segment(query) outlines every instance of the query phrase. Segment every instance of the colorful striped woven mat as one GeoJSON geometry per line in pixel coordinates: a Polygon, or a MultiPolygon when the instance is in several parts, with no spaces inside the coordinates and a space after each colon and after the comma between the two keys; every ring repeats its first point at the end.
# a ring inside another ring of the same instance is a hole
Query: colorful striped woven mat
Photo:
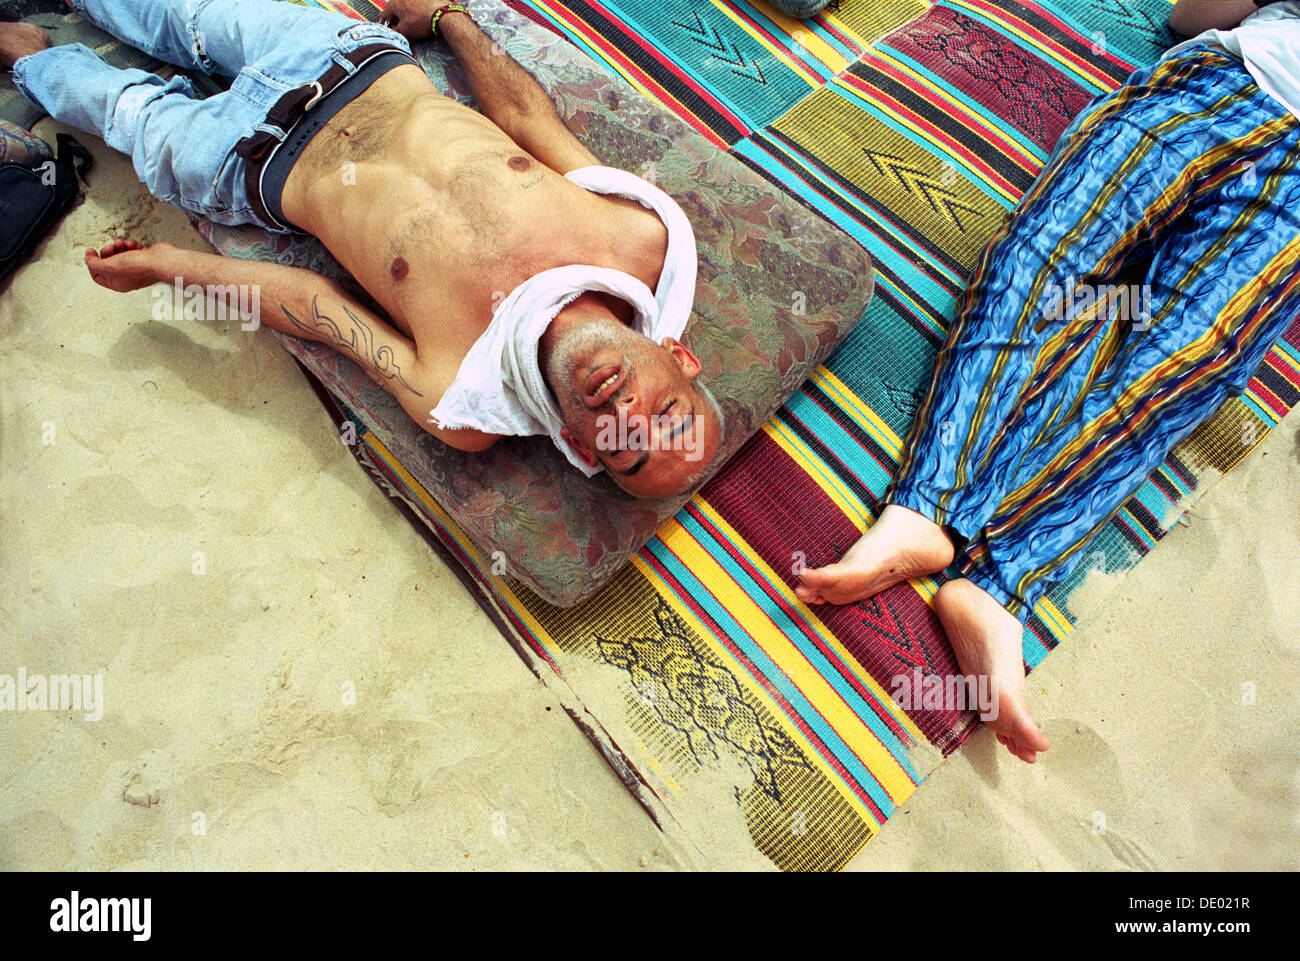
{"type": "MultiPolygon", "coordinates": [[[[871,521],[890,482],[958,295],[981,247],[1037,174],[1063,128],[1084,105],[1169,47],[1167,0],[842,0],[808,22],[791,21],[757,0],[509,0],[510,6],[572,42],[860,241],[879,265],[878,294],[862,323],[825,365],[710,484],[600,594],[574,609],[555,609],[499,575],[409,474],[372,438],[365,455],[373,470],[419,515],[503,632],[538,672],[576,698],[575,717],[656,820],[668,828],[690,805],[735,804],[757,849],[785,870],[844,866],[942,758],[957,748],[978,724],[972,713],[898,709],[885,690],[891,678],[917,668],[927,675],[956,673],[954,659],[928,604],[939,582],[924,578],[852,607],[810,610],[793,597],[794,566],[835,560],[871,521]],[[727,771],[729,791],[718,791],[717,771],[727,771]]],[[[1173,452],[1089,546],[1089,562],[1034,609],[1025,632],[1024,657],[1030,669],[1073,630],[1070,594],[1090,571],[1122,572],[1137,563],[1188,508],[1201,482],[1237,464],[1300,397],[1299,322],[1268,356],[1249,386],[1173,452]]]]}

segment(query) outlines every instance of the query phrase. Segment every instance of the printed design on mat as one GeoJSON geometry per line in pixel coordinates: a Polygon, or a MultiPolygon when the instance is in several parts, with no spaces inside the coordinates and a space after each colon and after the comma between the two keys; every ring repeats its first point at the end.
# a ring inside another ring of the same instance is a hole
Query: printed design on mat
{"type": "Polygon", "coordinates": [[[928,386],[922,383],[910,384],[897,384],[887,381],[882,383],[881,388],[892,406],[900,416],[910,421],[915,415],[926,395],[928,386]]]}
{"type": "Polygon", "coordinates": [[[800,737],[809,735],[805,720],[788,708],[734,648],[735,639],[719,631],[702,632],[639,563],[625,567],[608,588],[576,608],[558,609],[507,591],[497,594],[510,606],[526,605],[538,624],[517,637],[536,651],[535,641],[545,642],[548,662],[556,664],[606,725],[615,723],[610,735],[644,782],[674,817],[692,819],[714,795],[706,785],[718,785],[727,801],[737,804],[755,848],[785,870],[810,870],[842,866],[870,837],[886,816],[842,770],[821,762],[800,737]],[[614,685],[582,681],[587,664],[614,668],[614,685]],[[636,682],[638,678],[672,676],[676,700],[636,682]],[[617,693],[617,706],[592,707],[589,698],[601,691],[617,693]],[[649,698],[658,702],[657,711],[646,703],[649,698]]]}
{"type": "Polygon", "coordinates": [[[967,75],[980,86],[996,90],[1006,102],[1010,120],[1041,144],[1051,139],[1046,130],[1060,131],[1090,98],[1080,98],[1081,90],[1058,71],[1010,40],[985,29],[972,19],[949,10],[939,10],[901,32],[918,48],[940,58],[950,67],[967,75]]]}
{"type": "Polygon", "coordinates": [[[909,596],[903,590],[894,588],[852,605],[864,614],[859,623],[885,643],[892,658],[905,669],[919,668],[926,674],[951,673],[953,666],[946,645],[940,658],[933,657],[932,646],[937,639],[933,630],[919,630],[909,623],[909,619],[901,616],[891,599],[909,596]],[[927,644],[927,636],[932,644],[927,644]]]}
{"type": "Polygon", "coordinates": [[[1158,36],[1167,34],[1166,23],[1129,0],[1092,0],[1091,5],[1097,14],[1101,14],[1140,32],[1158,36]]]}
{"type": "Polygon", "coordinates": [[[776,768],[786,765],[811,771],[810,764],[792,740],[779,727],[759,714],[746,697],[731,669],[693,642],[687,627],[660,596],[655,598],[654,618],[660,632],[657,636],[596,636],[593,641],[600,660],[627,672],[640,704],[665,725],[680,734],[699,767],[712,767],[726,751],[742,762],[753,775],[755,784],[777,804],[783,803],[776,768]]]}
{"type": "Polygon", "coordinates": [[[863,152],[876,172],[900,185],[913,195],[921,197],[932,211],[943,216],[946,221],[962,233],[967,233],[967,223],[962,220],[959,211],[974,219],[984,219],[985,212],[961,202],[956,194],[926,170],[909,163],[902,158],[863,147],[863,152]]]}
{"type": "Polygon", "coordinates": [[[730,40],[701,18],[698,12],[692,11],[693,23],[676,20],[672,21],[673,25],[682,28],[691,40],[710,51],[709,56],[721,61],[731,68],[730,72],[760,85],[766,86],[767,82],[760,65],[756,59],[747,58],[741,50],[730,40]]]}

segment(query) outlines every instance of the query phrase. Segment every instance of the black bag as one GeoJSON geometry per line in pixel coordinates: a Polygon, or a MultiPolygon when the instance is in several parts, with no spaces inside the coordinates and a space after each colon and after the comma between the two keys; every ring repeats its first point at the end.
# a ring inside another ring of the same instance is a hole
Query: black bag
{"type": "Polygon", "coordinates": [[[94,160],[88,151],[68,134],[59,133],[57,157],[34,168],[14,162],[0,164],[0,280],[6,279],[29,255],[42,238],[52,231],[56,223],[81,197],[78,180],[89,172],[94,160]]]}

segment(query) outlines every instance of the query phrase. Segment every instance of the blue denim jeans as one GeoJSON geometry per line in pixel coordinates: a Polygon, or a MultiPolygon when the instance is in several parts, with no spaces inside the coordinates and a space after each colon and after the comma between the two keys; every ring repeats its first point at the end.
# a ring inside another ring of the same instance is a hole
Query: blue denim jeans
{"type": "Polygon", "coordinates": [[[26,97],[62,123],[100,136],[111,147],[129,155],[139,178],[157,198],[222,224],[255,224],[274,230],[252,211],[244,184],[244,161],[234,153],[239,141],[261,129],[282,140],[285,132],[264,123],[269,109],[288,91],[315,81],[334,63],[355,71],[344,55],[379,39],[409,52],[409,45],[398,33],[377,24],[358,22],[338,13],[272,0],[71,0],[76,12],[131,46],[179,67],[233,80],[227,91],[199,100],[188,78],[163,79],[145,70],[113,68],[82,44],[60,45],[18,60],[13,67],[14,84],[26,97]]]}

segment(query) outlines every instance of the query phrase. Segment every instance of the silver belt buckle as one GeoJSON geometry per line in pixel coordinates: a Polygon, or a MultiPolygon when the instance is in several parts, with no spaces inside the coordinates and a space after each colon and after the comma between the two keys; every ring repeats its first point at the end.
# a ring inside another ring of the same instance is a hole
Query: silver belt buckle
{"type": "Polygon", "coordinates": [[[315,88],[315,94],[305,105],[302,109],[304,113],[309,111],[322,99],[324,92],[319,80],[311,82],[311,86],[315,88]]]}

